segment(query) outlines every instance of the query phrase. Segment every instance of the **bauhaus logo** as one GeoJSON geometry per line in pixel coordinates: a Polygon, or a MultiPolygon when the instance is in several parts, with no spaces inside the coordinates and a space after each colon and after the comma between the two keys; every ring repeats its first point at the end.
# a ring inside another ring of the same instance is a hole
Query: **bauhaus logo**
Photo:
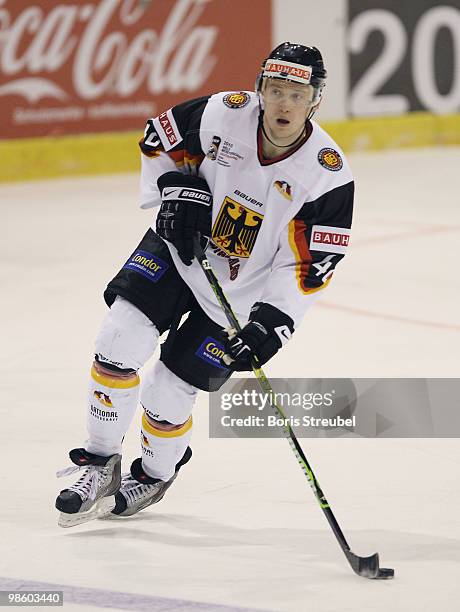
{"type": "Polygon", "coordinates": [[[329,252],[330,253],[344,254],[349,243],[350,229],[315,225],[312,229],[310,244],[310,250],[329,252]]]}

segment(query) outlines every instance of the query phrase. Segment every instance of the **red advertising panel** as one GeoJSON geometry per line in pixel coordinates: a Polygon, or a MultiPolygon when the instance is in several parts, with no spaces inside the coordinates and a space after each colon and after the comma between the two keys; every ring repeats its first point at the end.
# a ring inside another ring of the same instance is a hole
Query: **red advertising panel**
{"type": "Polygon", "coordinates": [[[137,129],[150,117],[183,100],[225,89],[252,89],[261,62],[271,48],[271,2],[266,0],[94,0],[0,0],[0,139],[137,129]]]}

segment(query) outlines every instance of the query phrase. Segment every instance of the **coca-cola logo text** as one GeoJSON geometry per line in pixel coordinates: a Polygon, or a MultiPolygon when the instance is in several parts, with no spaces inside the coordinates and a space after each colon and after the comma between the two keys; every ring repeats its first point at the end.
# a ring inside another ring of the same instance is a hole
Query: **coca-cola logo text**
{"type": "Polygon", "coordinates": [[[209,0],[176,0],[161,29],[157,30],[151,27],[154,23],[155,1],[147,12],[145,3],[134,0],[103,0],[91,3],[48,3],[51,7],[47,12],[39,2],[25,8],[13,18],[5,0],[0,0],[0,69],[1,75],[0,96],[17,95],[34,104],[43,98],[51,98],[66,104],[74,95],[84,100],[95,100],[105,96],[128,98],[140,88],[146,88],[151,94],[189,92],[196,90],[209,78],[217,59],[213,52],[213,46],[218,34],[218,28],[213,25],[204,26],[197,23],[209,0]],[[53,74],[65,68],[71,77],[71,87],[64,87],[61,80],[53,79],[53,74]]]}

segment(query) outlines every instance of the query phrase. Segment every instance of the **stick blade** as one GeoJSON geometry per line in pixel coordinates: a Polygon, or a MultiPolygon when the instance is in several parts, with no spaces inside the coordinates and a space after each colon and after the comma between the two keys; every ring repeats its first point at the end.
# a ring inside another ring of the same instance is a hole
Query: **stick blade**
{"type": "Polygon", "coordinates": [[[349,551],[345,551],[346,556],[354,572],[359,576],[371,579],[390,579],[394,577],[394,569],[388,568],[380,568],[379,563],[379,555],[376,553],[368,557],[360,557],[349,551]]]}

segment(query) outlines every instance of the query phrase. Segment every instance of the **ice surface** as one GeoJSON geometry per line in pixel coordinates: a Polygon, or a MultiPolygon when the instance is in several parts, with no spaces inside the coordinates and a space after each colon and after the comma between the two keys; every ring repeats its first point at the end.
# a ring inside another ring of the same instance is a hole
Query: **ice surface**
{"type": "MultiPolygon", "coordinates": [[[[54,479],[54,471],[67,465],[67,450],[84,442],[86,388],[94,338],[105,309],[101,295],[103,287],[128,256],[151,221],[152,212],[137,209],[137,175],[124,175],[0,186],[3,237],[0,242],[1,266],[1,451],[2,464],[0,590],[13,582],[69,585],[66,609],[97,610],[102,604],[96,588],[108,592],[105,605],[110,609],[184,610],[219,608],[204,604],[286,611],[453,611],[458,609],[460,556],[459,480],[460,450],[457,440],[408,440],[322,439],[306,440],[302,443],[354,552],[365,556],[379,550],[383,567],[395,567],[395,581],[376,583],[353,576],[285,440],[209,440],[206,394],[201,394],[194,415],[193,457],[161,504],[124,521],[98,521],[65,531],[58,528],[54,499],[62,482],[54,479]],[[115,593],[133,593],[131,604],[115,593]]],[[[458,377],[460,360],[458,175],[460,148],[350,155],[357,182],[357,204],[351,250],[319,303],[312,309],[292,341],[266,369],[272,377],[458,377]]],[[[139,412],[125,443],[126,468],[138,452],[139,412]]]]}

